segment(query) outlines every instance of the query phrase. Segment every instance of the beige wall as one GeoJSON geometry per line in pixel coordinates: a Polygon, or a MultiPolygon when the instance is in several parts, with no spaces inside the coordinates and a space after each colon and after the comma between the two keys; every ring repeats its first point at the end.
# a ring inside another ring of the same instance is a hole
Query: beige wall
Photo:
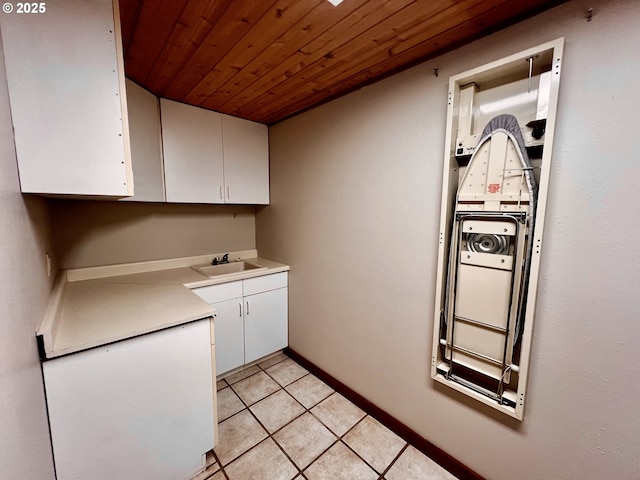
{"type": "Polygon", "coordinates": [[[45,252],[50,252],[48,209],[45,199],[34,197],[23,197],[20,192],[6,82],[4,62],[0,39],[0,229],[0,390],[0,479],[30,479],[46,480],[54,478],[53,466],[40,364],[35,337],[35,330],[44,313],[51,286],[46,269],[45,252]]]}
{"type": "Polygon", "coordinates": [[[640,230],[636,221],[639,193],[640,58],[640,1],[575,1],[335,101],[271,127],[271,205],[256,212],[257,245],[261,255],[290,264],[290,346],[486,478],[568,479],[637,478],[640,471],[639,357],[640,261],[634,257],[640,230]],[[435,279],[448,78],[463,71],[562,36],[566,39],[557,124],[525,420],[521,424],[430,380],[435,279]],[[595,6],[592,22],[585,20],[586,8],[595,6]]]}
{"type": "Polygon", "coordinates": [[[56,200],[51,202],[55,247],[61,268],[73,268],[191,256],[255,248],[255,215],[253,206],[228,206],[185,204],[153,204],[147,203],[56,200]]]}

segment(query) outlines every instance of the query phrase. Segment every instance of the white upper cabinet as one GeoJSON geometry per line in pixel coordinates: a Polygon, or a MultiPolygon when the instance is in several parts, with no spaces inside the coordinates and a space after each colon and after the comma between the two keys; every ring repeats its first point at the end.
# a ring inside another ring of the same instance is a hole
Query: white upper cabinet
{"type": "Polygon", "coordinates": [[[269,204],[269,167],[268,144],[268,129],[266,125],[226,115],[222,115],[225,187],[225,202],[230,203],[269,204]]]}
{"type": "Polygon", "coordinates": [[[166,202],[203,203],[224,203],[224,175],[222,141],[222,117],[219,113],[165,99],[160,99],[161,109],[162,137],[164,153],[166,202]]]}
{"type": "Polygon", "coordinates": [[[253,204],[269,204],[269,178],[268,127],[264,125],[165,99],[160,99],[164,155],[166,196],[167,202],[253,204]]]}
{"type": "Polygon", "coordinates": [[[135,184],[135,196],[120,199],[147,202],[165,202],[161,133],[159,105],[158,98],[154,95],[131,81],[126,79],[127,106],[128,110],[132,166],[135,184]]]}
{"type": "Polygon", "coordinates": [[[125,93],[123,59],[117,1],[112,5],[111,0],[66,0],[38,4],[47,9],[43,14],[2,14],[0,22],[20,179],[22,192],[31,193],[120,197],[134,194],[129,149],[129,137],[125,93]]]}

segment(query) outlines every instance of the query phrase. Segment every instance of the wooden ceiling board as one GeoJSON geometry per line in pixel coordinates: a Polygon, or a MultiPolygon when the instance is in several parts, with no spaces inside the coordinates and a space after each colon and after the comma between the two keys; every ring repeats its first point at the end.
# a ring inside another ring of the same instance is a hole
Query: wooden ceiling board
{"type": "MultiPolygon", "coordinates": [[[[451,8],[451,2],[447,0],[433,1],[423,0],[412,3],[358,35],[358,42],[346,41],[334,49],[329,43],[330,54],[321,56],[317,61],[283,83],[271,89],[253,102],[245,106],[241,113],[246,114],[250,112],[258,117],[272,113],[274,105],[287,104],[296,104],[310,94],[314,96],[330,95],[324,90],[347,79],[356,72],[384,61],[393,56],[392,50],[404,44],[414,45],[431,37],[443,28],[448,28],[463,21],[458,16],[468,19],[465,10],[460,8],[460,4],[471,5],[483,0],[468,0],[458,3],[455,8],[451,8]],[[408,32],[419,27],[423,30],[421,35],[408,36],[408,32]],[[405,35],[405,40],[399,40],[397,31],[405,35]]],[[[506,0],[494,0],[495,4],[506,0]]]]}
{"type": "MultiPolygon", "coordinates": [[[[245,71],[252,60],[259,56],[285,32],[294,26],[312,9],[326,0],[313,0],[302,2],[298,0],[278,0],[260,19],[245,36],[238,41],[215,66],[213,70],[194,87],[184,98],[189,103],[204,105],[209,108],[211,96],[239,73],[245,71]]],[[[269,61],[265,57],[260,62],[269,61]]]]}
{"type": "MultiPolygon", "coordinates": [[[[248,63],[244,69],[238,72],[223,85],[211,94],[204,103],[207,107],[215,110],[222,107],[229,111],[233,110],[235,104],[244,105],[251,94],[244,91],[248,87],[253,85],[266,74],[272,71],[285,60],[295,53],[301,46],[305,44],[305,40],[333,25],[334,21],[330,16],[326,15],[326,4],[324,0],[320,0],[315,8],[282,33],[279,37],[268,45],[266,49],[248,63]]],[[[354,7],[359,3],[353,0],[349,5],[354,7]]],[[[367,0],[358,0],[363,3],[367,0]]]]}
{"type": "MultiPolygon", "coordinates": [[[[486,26],[487,19],[493,21],[497,18],[504,18],[507,22],[514,18],[514,2],[505,0],[503,4],[485,12],[481,15],[475,15],[467,21],[424,42],[418,43],[412,47],[394,51],[394,55],[389,57],[379,64],[364,68],[360,65],[351,66],[351,69],[337,72],[341,81],[329,86],[313,86],[315,92],[310,95],[305,95],[297,102],[287,104],[280,110],[267,113],[256,110],[256,115],[263,119],[267,124],[276,122],[307,109],[313,106],[321,104],[395,73],[456,48],[464,44],[486,35],[486,26]],[[465,38],[461,35],[471,35],[465,38]]],[[[528,69],[528,64],[524,63],[523,70],[528,69]]]]}
{"type": "MultiPolygon", "coordinates": [[[[384,41],[380,41],[376,35],[372,41],[376,45],[371,48],[360,48],[350,53],[349,57],[338,50],[337,58],[345,57],[336,68],[329,69],[325,63],[320,64],[319,75],[304,79],[298,84],[287,84],[289,101],[300,101],[277,112],[269,112],[270,104],[252,104],[253,114],[260,116],[278,116],[301,107],[299,102],[312,101],[314,97],[332,96],[340,91],[369,83],[387,71],[395,71],[400,67],[425,57],[425,52],[429,53],[442,44],[446,33],[450,37],[457,38],[458,33],[451,34],[448,29],[442,35],[435,34],[444,27],[451,28],[464,28],[466,32],[472,32],[473,20],[465,10],[456,9],[458,15],[451,15],[446,8],[432,16],[426,21],[421,21],[415,29],[403,29],[403,38],[389,37],[384,41]],[[310,98],[307,94],[310,87],[315,92],[310,98]],[[341,79],[337,84],[334,79],[341,79]],[[408,34],[413,30],[413,35],[408,34]],[[430,40],[425,42],[425,37],[430,40]]],[[[499,8],[510,0],[498,0],[493,3],[499,8]]],[[[471,6],[480,2],[476,0],[467,2],[471,6]]],[[[274,93],[276,97],[281,93],[275,90],[274,93]]]]}
{"type": "Polygon", "coordinates": [[[127,0],[126,13],[121,12],[121,30],[124,55],[126,59],[127,53],[132,43],[132,40],[143,4],[143,0],[127,0]]]}
{"type": "Polygon", "coordinates": [[[242,116],[251,111],[252,107],[259,97],[266,96],[267,100],[274,95],[273,89],[277,86],[289,81],[293,82],[302,71],[331,55],[331,49],[339,47],[360,34],[366,31],[370,26],[383,20],[398,9],[400,5],[407,5],[406,1],[363,0],[359,2],[350,2],[351,5],[358,5],[358,8],[345,15],[341,21],[337,23],[329,18],[333,25],[327,30],[320,32],[321,28],[316,29],[320,34],[300,46],[291,56],[287,56],[283,61],[276,65],[265,75],[260,78],[241,93],[239,97],[239,102],[229,101],[221,106],[227,111],[238,116],[242,116]]]}
{"type": "Polygon", "coordinates": [[[214,69],[217,63],[225,56],[226,52],[242,38],[275,2],[271,0],[262,0],[253,2],[236,0],[231,2],[223,14],[200,44],[189,60],[185,64],[171,85],[160,93],[165,97],[186,102],[186,96],[190,94],[195,86],[210,72],[214,69]]]}
{"type": "Polygon", "coordinates": [[[157,94],[165,91],[185,67],[199,46],[215,25],[233,0],[219,1],[210,0],[205,2],[189,2],[176,23],[174,28],[162,49],[160,54],[155,64],[142,83],[150,90],[157,94]]]}
{"type": "Polygon", "coordinates": [[[271,124],[364,86],[562,3],[567,0],[345,0],[336,8],[324,0],[120,0],[126,75],[156,95],[264,123],[271,124]]]}
{"type": "Polygon", "coordinates": [[[157,45],[164,45],[182,11],[189,0],[154,0],[152,1],[144,1],[139,14],[135,30],[130,45],[127,50],[126,67],[127,74],[133,79],[144,79],[153,66],[160,52],[157,45]]]}

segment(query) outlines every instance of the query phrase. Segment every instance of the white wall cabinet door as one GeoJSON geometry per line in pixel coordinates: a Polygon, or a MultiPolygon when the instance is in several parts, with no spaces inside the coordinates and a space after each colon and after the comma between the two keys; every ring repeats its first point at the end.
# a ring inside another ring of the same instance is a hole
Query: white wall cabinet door
{"type": "Polygon", "coordinates": [[[43,366],[57,479],[128,480],[147,478],[171,480],[190,477],[203,466],[202,455],[214,446],[214,393],[210,338],[210,319],[198,321],[48,361],[43,366]]]}
{"type": "Polygon", "coordinates": [[[244,297],[245,317],[245,363],[249,363],[278,350],[285,348],[288,344],[288,287],[244,297]]]}
{"type": "Polygon", "coordinates": [[[268,127],[262,124],[226,115],[222,115],[225,186],[225,202],[237,204],[269,204],[269,176],[268,127]]]}
{"type": "Polygon", "coordinates": [[[224,175],[222,141],[222,114],[165,99],[160,99],[161,109],[162,137],[164,154],[166,202],[193,203],[224,203],[224,175]]]}
{"type": "Polygon", "coordinates": [[[160,99],[164,156],[166,202],[250,204],[269,204],[269,175],[268,126],[165,99],[160,99]]]}
{"type": "Polygon", "coordinates": [[[243,302],[242,297],[213,304],[212,305],[217,311],[214,322],[214,327],[216,339],[216,374],[219,375],[227,372],[244,364],[244,329],[243,302]]]}
{"type": "Polygon", "coordinates": [[[123,59],[117,3],[110,0],[68,0],[37,4],[46,8],[46,12],[37,14],[0,14],[0,22],[21,187],[22,192],[35,193],[123,197],[134,194],[130,157],[123,59]]]}
{"type": "Polygon", "coordinates": [[[131,157],[135,186],[135,195],[120,200],[144,201],[149,202],[161,202],[165,201],[160,119],[159,101],[156,96],[131,81],[127,79],[126,84],[127,105],[128,109],[131,152],[131,157]]]}

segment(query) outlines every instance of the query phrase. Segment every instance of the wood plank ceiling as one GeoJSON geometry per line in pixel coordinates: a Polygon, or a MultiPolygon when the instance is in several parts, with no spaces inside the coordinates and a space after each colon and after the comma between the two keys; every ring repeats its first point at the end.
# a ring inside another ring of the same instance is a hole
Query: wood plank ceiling
{"type": "Polygon", "coordinates": [[[346,0],[336,7],[325,0],[120,0],[126,76],[156,95],[266,124],[270,124],[340,96],[562,3],[566,0],[346,0]]]}

